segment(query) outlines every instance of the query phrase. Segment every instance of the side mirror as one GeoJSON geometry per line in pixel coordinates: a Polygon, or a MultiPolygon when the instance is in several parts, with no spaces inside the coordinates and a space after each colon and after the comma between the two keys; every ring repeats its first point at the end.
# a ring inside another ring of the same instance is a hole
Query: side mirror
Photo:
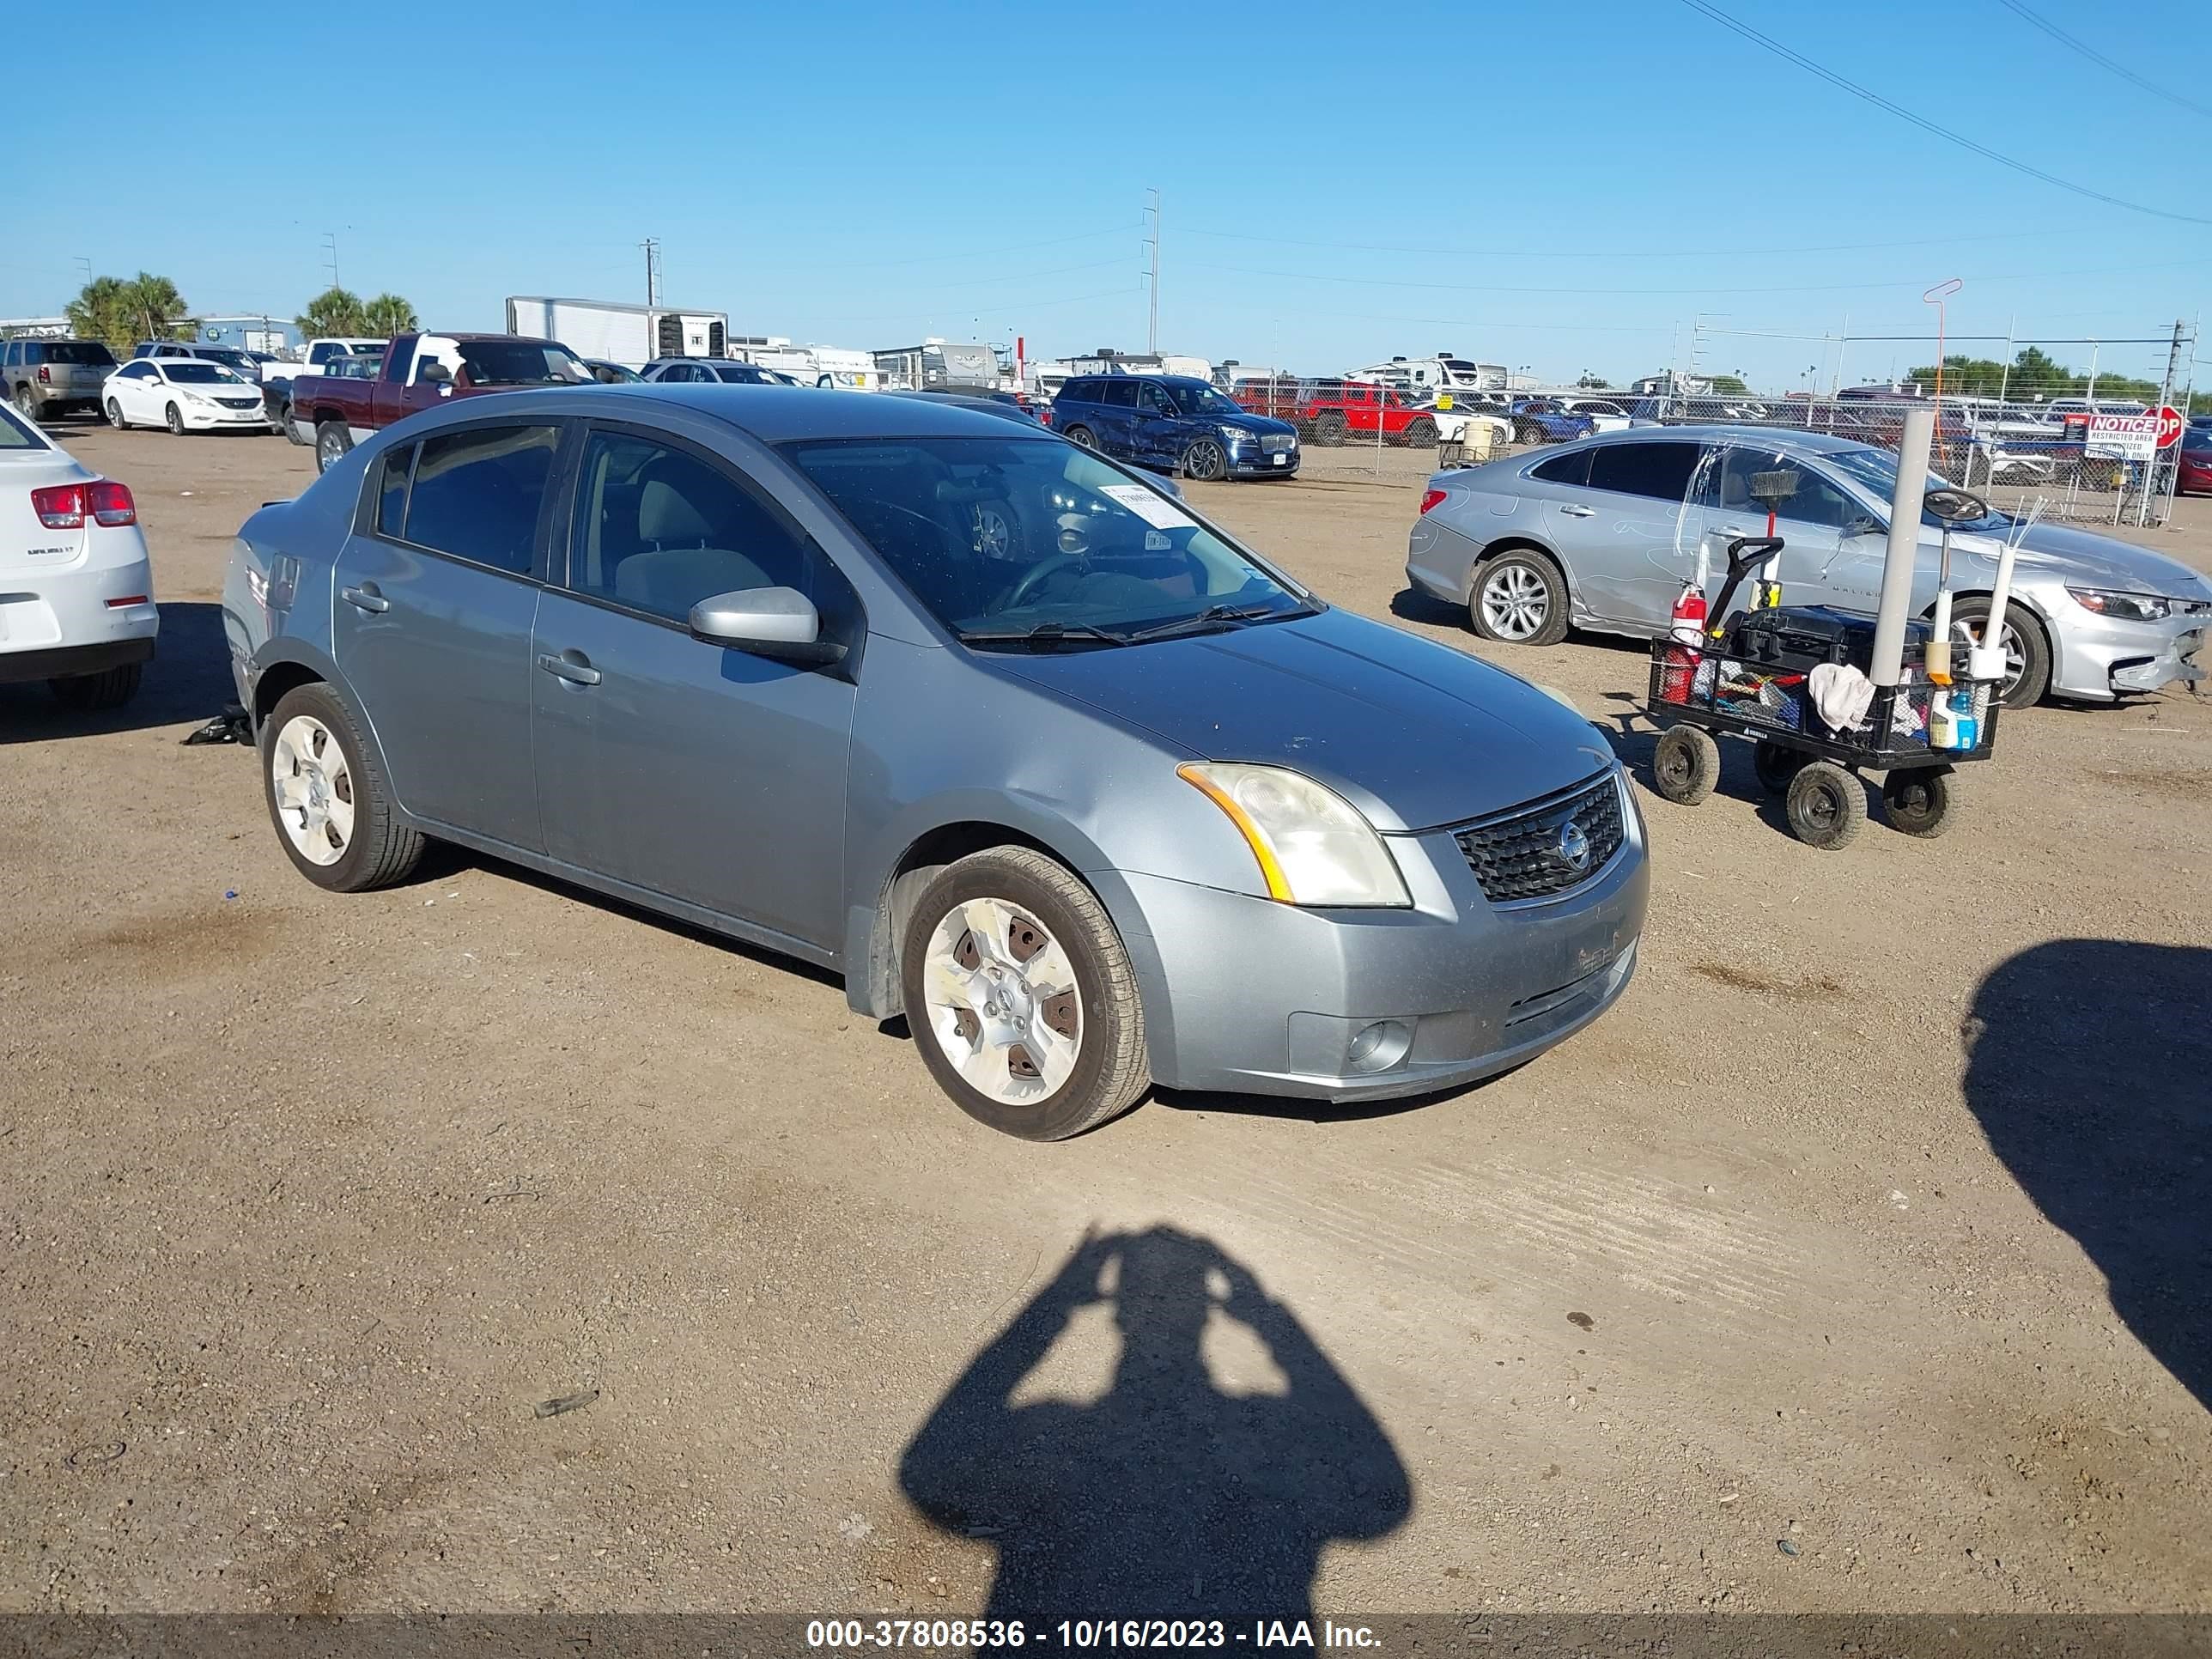
{"type": "Polygon", "coordinates": [[[820,639],[820,617],[813,603],[794,588],[773,586],[726,592],[703,599],[691,608],[687,623],[692,636],[701,641],[803,665],[819,666],[836,662],[844,655],[844,646],[820,639]]]}
{"type": "Polygon", "coordinates": [[[442,362],[433,361],[424,364],[420,368],[417,376],[419,381],[427,383],[441,384],[450,383],[453,378],[451,372],[442,362]]]}
{"type": "Polygon", "coordinates": [[[1990,509],[1983,499],[1963,489],[1939,487],[1927,491],[1923,497],[1923,507],[1940,520],[1948,524],[1967,522],[1986,516],[1990,509]]]}

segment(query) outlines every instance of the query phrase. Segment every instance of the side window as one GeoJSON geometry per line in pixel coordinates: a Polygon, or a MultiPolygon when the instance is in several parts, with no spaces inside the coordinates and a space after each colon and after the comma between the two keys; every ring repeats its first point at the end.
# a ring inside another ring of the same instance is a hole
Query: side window
{"type": "Polygon", "coordinates": [[[20,354],[20,348],[16,343],[10,341],[5,345],[4,351],[0,351],[0,367],[13,367],[16,365],[20,354]]]}
{"type": "Polygon", "coordinates": [[[319,366],[327,365],[339,355],[337,348],[328,343],[323,343],[312,347],[308,360],[311,365],[319,366]]]}
{"type": "Polygon", "coordinates": [[[1588,484],[1593,449],[1583,448],[1568,451],[1547,459],[1531,470],[1530,477],[1550,483],[1579,488],[1588,484]]]}
{"type": "Polygon", "coordinates": [[[1825,528],[1840,528],[1860,511],[1842,489],[1811,470],[1773,453],[1731,447],[1726,456],[1720,479],[1720,504],[1724,510],[1757,514],[1765,510],[1752,492],[1752,479],[1759,473],[1784,471],[1795,474],[1796,489],[1778,504],[1778,518],[1825,528]]]}
{"type": "Polygon", "coordinates": [[[558,428],[550,425],[471,428],[424,438],[420,443],[406,509],[405,540],[514,574],[529,574],[535,532],[558,441],[558,428]]]}
{"type": "Polygon", "coordinates": [[[586,442],[580,471],[568,585],[575,591],[681,623],[696,603],[720,593],[773,586],[791,586],[823,603],[817,591],[817,560],[772,511],[732,475],[689,452],[640,434],[595,430],[586,442]]]}
{"type": "Polygon", "coordinates": [[[396,539],[402,538],[409,482],[417,447],[411,444],[394,447],[387,452],[384,459],[374,527],[377,534],[396,539]]]}
{"type": "Polygon", "coordinates": [[[1133,408],[1136,404],[1136,386],[1134,382],[1127,380],[1112,380],[1099,383],[1097,401],[1111,407],[1133,408]]]}
{"type": "Polygon", "coordinates": [[[1174,418],[1177,413],[1172,400],[1163,387],[1154,383],[1146,382],[1141,386],[1140,406],[1148,413],[1174,418]]]}
{"type": "Polygon", "coordinates": [[[1591,488],[1680,503],[1686,498],[1699,453],[1699,446],[1688,441],[1616,443],[1592,448],[1589,483],[1591,488]]]}

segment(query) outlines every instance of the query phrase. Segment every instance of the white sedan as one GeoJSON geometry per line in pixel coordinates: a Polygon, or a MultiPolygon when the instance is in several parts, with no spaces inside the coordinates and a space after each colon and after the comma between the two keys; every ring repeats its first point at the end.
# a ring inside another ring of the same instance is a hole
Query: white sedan
{"type": "Polygon", "coordinates": [[[11,409],[0,408],[0,684],[45,679],[64,705],[81,709],[115,708],[137,694],[143,664],[153,656],[159,624],[146,546],[129,487],[91,472],[11,409]]]}
{"type": "Polygon", "coordinates": [[[1564,401],[1561,406],[1566,412],[1583,414],[1591,417],[1594,432],[1601,434],[1625,429],[1632,423],[1627,411],[1617,404],[1607,400],[1583,398],[1564,401]]]}
{"type": "Polygon", "coordinates": [[[260,388],[221,363],[198,359],[140,358],[123,365],[103,384],[103,407],[109,422],[119,429],[134,426],[166,425],[173,434],[222,429],[272,431],[260,388]]]}

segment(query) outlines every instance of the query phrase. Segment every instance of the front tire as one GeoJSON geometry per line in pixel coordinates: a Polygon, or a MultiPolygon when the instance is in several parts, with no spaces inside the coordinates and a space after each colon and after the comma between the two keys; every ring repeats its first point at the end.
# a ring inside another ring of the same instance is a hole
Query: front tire
{"type": "Polygon", "coordinates": [[[940,872],[917,899],[904,932],[899,962],[903,1005],[913,1039],[934,1080],[965,1113],[993,1128],[1028,1140],[1060,1141],[1100,1125],[1133,1106],[1147,1086],[1141,1004],[1133,971],[1113,923],[1095,896],[1060,865],[1029,848],[1000,847],[963,858],[940,872]]]}
{"type": "Polygon", "coordinates": [[[128,429],[118,400],[110,398],[106,404],[105,412],[111,427],[118,431],[128,429]]]}
{"type": "Polygon", "coordinates": [[[319,683],[299,686],[279,700],[262,727],[260,744],[265,801],[284,849],[296,868],[313,884],[332,891],[356,892],[393,884],[410,874],[421,857],[425,838],[398,822],[381,771],[346,708],[328,687],[319,683]]]}
{"type": "Polygon", "coordinates": [[[1786,795],[1790,782],[1810,757],[1802,752],[1762,738],[1755,743],[1753,751],[1754,771],[1762,787],[1776,796],[1786,795]]]}
{"type": "Polygon", "coordinates": [[[1564,577],[1547,556],[1531,550],[1517,550],[1498,555],[1479,568],[1469,602],[1470,623],[1479,636],[1495,642],[1544,647],[1553,646],[1565,638],[1568,629],[1569,606],[1564,577]]]}
{"type": "MultiPolygon", "coordinates": [[[[2010,709],[2029,707],[2041,701],[2050,690],[2051,665],[2050,644],[2039,622],[2024,605],[2008,600],[2000,642],[2006,654],[2007,679],[2002,691],[2002,706],[2010,709]]],[[[1984,595],[1957,600],[1952,612],[1954,620],[1972,623],[1976,638],[1980,637],[1990,614],[1989,600],[1984,595]]]]}
{"type": "Polygon", "coordinates": [[[1865,793],[1858,779],[1843,768],[1826,761],[1814,760],[1803,766],[1791,781],[1785,799],[1785,811],[1790,828],[1805,844],[1820,850],[1838,850],[1854,840],[1865,819],[1865,793]]]}
{"type": "Polygon", "coordinates": [[[1206,482],[1218,481],[1225,476],[1228,469],[1226,457],[1220,444],[1210,439],[1199,439],[1191,444],[1183,459],[1183,471],[1186,476],[1194,480],[1206,482]]]}
{"type": "Polygon", "coordinates": [[[1677,725],[1662,732],[1655,749],[1652,763],[1655,787],[1662,798],[1679,805],[1695,805],[1708,798],[1720,776],[1720,756],[1717,740],[1701,727],[1677,725]]]}
{"type": "Polygon", "coordinates": [[[185,434],[186,430],[179,407],[176,403],[171,402],[165,409],[165,422],[168,430],[173,435],[181,437],[185,434]]]}
{"type": "Polygon", "coordinates": [[[65,708],[80,712],[108,711],[128,703],[137,696],[142,679],[143,664],[131,663],[90,674],[56,678],[49,681],[50,691],[65,708]]]}

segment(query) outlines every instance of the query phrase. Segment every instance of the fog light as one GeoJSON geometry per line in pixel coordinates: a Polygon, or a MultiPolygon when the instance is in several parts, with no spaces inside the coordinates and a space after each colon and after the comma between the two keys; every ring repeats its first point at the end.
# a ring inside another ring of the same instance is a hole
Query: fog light
{"type": "Polygon", "coordinates": [[[1346,1052],[1346,1063],[1352,1072],[1373,1073],[1389,1069],[1402,1061],[1410,1048],[1411,1032],[1407,1026],[1397,1021],[1378,1021],[1364,1026],[1353,1036],[1346,1052]]]}

